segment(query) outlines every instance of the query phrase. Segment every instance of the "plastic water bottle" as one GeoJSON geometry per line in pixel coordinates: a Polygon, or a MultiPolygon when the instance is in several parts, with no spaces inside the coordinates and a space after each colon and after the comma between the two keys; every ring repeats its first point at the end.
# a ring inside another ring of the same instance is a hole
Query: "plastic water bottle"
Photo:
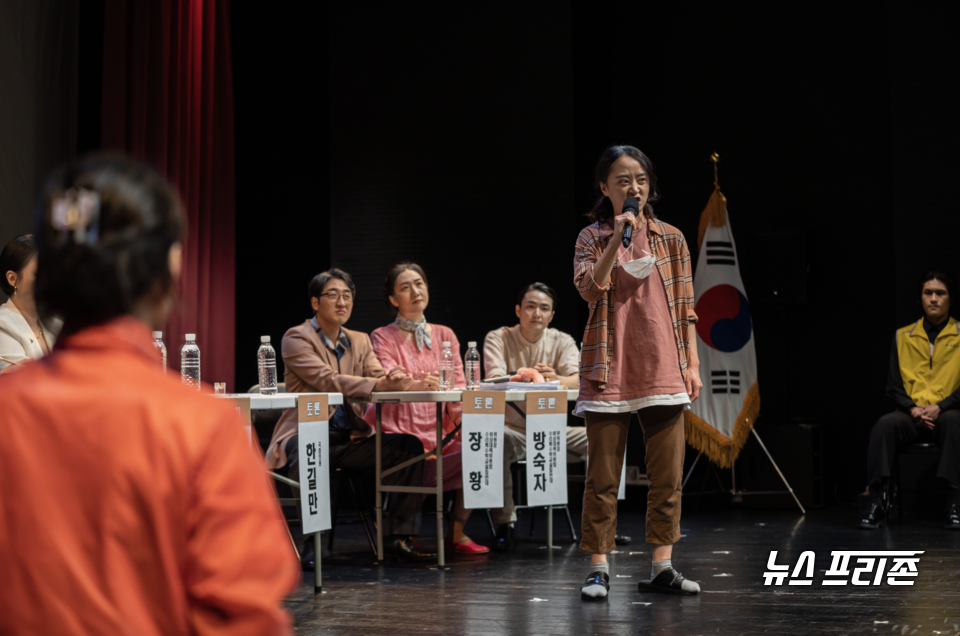
{"type": "Polygon", "coordinates": [[[200,390],[201,369],[200,368],[200,350],[196,343],[196,334],[185,334],[186,341],[181,350],[181,378],[183,385],[200,390]]]}
{"type": "Polygon", "coordinates": [[[464,370],[467,390],[475,390],[479,389],[480,381],[480,356],[477,347],[477,343],[471,340],[468,344],[468,350],[464,359],[464,370]]]}
{"type": "Polygon", "coordinates": [[[270,343],[271,339],[270,336],[261,336],[261,345],[258,351],[259,377],[259,390],[262,395],[273,395],[277,393],[276,352],[270,343]]]}
{"type": "Polygon", "coordinates": [[[439,362],[439,382],[441,391],[449,391],[454,389],[455,368],[454,355],[449,341],[443,341],[439,362]]]}
{"type": "Polygon", "coordinates": [[[152,335],[154,339],[153,344],[159,355],[162,361],[162,368],[165,374],[167,371],[167,350],[162,340],[162,331],[154,331],[152,335]]]}

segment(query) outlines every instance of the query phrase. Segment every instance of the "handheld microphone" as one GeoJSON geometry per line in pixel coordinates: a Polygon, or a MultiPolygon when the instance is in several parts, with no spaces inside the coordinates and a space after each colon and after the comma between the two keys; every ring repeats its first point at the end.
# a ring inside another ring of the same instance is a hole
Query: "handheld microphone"
{"type": "MultiPolygon", "coordinates": [[[[631,197],[626,199],[623,205],[623,213],[629,213],[636,217],[640,215],[639,202],[637,198],[631,197]]],[[[622,240],[623,247],[625,248],[629,246],[632,240],[632,235],[633,227],[629,225],[625,228],[622,240]]]]}

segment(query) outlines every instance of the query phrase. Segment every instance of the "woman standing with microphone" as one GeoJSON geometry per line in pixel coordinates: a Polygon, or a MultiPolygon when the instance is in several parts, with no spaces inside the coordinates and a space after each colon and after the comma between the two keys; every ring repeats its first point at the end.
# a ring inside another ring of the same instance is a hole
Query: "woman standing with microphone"
{"type": "Polygon", "coordinates": [[[646,542],[653,545],[652,580],[640,582],[640,590],[683,595],[698,594],[699,587],[672,568],[672,547],[680,538],[681,485],[685,445],[683,411],[698,397],[701,385],[694,327],[695,320],[690,253],[681,231],[657,220],[650,203],[658,198],[656,173],[649,157],[633,146],[612,146],[603,153],[596,168],[595,180],[602,195],[588,216],[593,222],[581,231],[576,244],[574,261],[575,283],[582,297],[590,303],[590,316],[584,335],[580,375],[580,391],[574,414],[586,418],[589,458],[584,498],[581,547],[592,554],[591,571],[580,590],[583,600],[603,600],[609,591],[609,568],[606,555],[615,548],[618,491],[631,413],[638,413],[646,445],[646,466],[650,481],[646,527],[646,542]]]}

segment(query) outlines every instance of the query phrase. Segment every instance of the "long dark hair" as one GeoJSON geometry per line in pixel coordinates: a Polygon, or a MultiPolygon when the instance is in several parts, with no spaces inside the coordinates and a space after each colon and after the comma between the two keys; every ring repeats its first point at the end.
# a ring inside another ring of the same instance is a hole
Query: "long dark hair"
{"type": "Polygon", "coordinates": [[[15,288],[6,280],[6,273],[11,270],[19,277],[27,264],[37,253],[36,243],[32,234],[24,234],[16,237],[9,242],[0,253],[0,287],[7,296],[13,296],[15,288]]]}
{"type": "Polygon", "coordinates": [[[958,314],[956,309],[960,303],[960,297],[957,296],[957,289],[953,278],[947,271],[936,269],[930,271],[922,277],[919,287],[920,294],[922,299],[922,293],[925,283],[934,280],[940,281],[947,289],[949,301],[949,315],[956,317],[958,314]]]}
{"type": "Polygon", "coordinates": [[[418,264],[411,262],[403,262],[396,265],[390,269],[385,280],[384,287],[384,298],[388,309],[392,315],[396,316],[398,312],[397,308],[393,306],[389,298],[394,295],[396,281],[400,274],[408,270],[414,271],[421,276],[426,287],[430,288],[424,271],[418,264]]]}
{"type": "Polygon", "coordinates": [[[593,222],[605,222],[613,216],[612,204],[609,198],[600,191],[600,183],[606,183],[613,164],[623,156],[628,156],[638,161],[646,173],[649,183],[649,196],[644,208],[644,214],[651,219],[657,218],[651,203],[660,199],[660,195],[657,186],[657,177],[653,163],[645,154],[634,146],[626,145],[609,146],[600,157],[596,166],[594,184],[597,192],[600,196],[586,216],[593,222]]]}
{"type": "Polygon", "coordinates": [[[55,172],[47,181],[39,204],[36,237],[39,250],[35,297],[41,318],[63,317],[65,335],[131,313],[136,302],[154,293],[168,290],[173,283],[168,259],[171,247],[181,239],[184,222],[182,203],[171,185],[153,169],[121,155],[102,154],[90,156],[73,162],[55,172]]]}

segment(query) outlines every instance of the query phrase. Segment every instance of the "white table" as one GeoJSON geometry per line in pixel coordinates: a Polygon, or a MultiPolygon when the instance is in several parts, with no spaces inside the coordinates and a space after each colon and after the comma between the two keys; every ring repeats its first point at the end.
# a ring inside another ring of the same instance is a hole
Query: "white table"
{"type": "MultiPolygon", "coordinates": [[[[436,502],[438,549],[438,564],[441,569],[445,566],[444,552],[442,502],[443,498],[443,468],[442,441],[444,436],[442,428],[443,420],[443,404],[448,403],[458,403],[462,401],[462,389],[450,391],[425,391],[373,392],[367,400],[352,399],[348,401],[361,403],[368,402],[376,404],[376,497],[377,545],[378,559],[383,560],[384,556],[383,545],[382,492],[395,492],[431,494],[436,495],[436,502]],[[382,440],[382,407],[383,403],[435,403],[437,416],[436,431],[436,449],[383,471],[381,450],[382,440]],[[429,458],[436,455],[436,486],[432,488],[420,486],[388,486],[383,484],[383,478],[416,462],[429,458]]],[[[527,391],[504,391],[506,403],[525,402],[527,391]]],[[[548,517],[548,545],[552,546],[552,507],[550,505],[548,517]]],[[[566,390],[568,402],[577,400],[579,390],[566,390]]]]}
{"type": "MultiPolygon", "coordinates": [[[[224,394],[214,395],[218,398],[249,398],[251,410],[264,410],[298,408],[298,393],[279,393],[271,395],[264,395],[256,393],[242,393],[240,394],[224,394]]],[[[313,534],[315,557],[315,594],[321,592],[321,551],[322,539],[320,531],[313,534]]],[[[339,406],[344,404],[343,395],[339,393],[326,393],[328,406],[339,406]]],[[[271,470],[271,476],[299,490],[300,483],[275,472],[271,470]]],[[[289,504],[295,505],[299,504],[299,499],[279,499],[280,505],[289,504]]],[[[294,542],[294,550],[299,559],[298,548],[294,542]]],[[[317,395],[316,392],[309,395],[317,395]]]]}
{"type": "MultiPolygon", "coordinates": [[[[257,393],[241,393],[239,394],[221,394],[215,396],[222,398],[249,398],[250,402],[251,410],[263,410],[296,408],[298,404],[296,393],[279,393],[272,395],[264,395],[257,393]]],[[[326,393],[328,400],[328,405],[335,406],[343,405],[343,396],[339,393],[326,393]]]]}

